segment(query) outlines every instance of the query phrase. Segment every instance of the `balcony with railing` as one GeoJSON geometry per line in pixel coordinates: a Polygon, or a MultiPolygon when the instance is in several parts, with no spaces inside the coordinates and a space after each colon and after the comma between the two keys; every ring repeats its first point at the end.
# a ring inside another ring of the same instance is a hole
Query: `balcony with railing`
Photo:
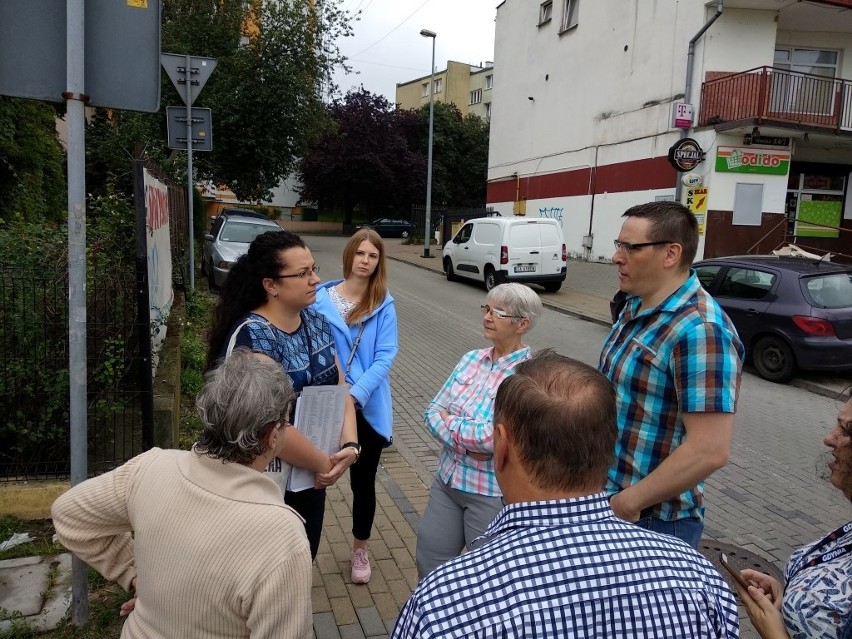
{"type": "Polygon", "coordinates": [[[711,78],[703,83],[698,126],[716,125],[719,129],[725,123],[732,125],[769,124],[793,129],[816,130],[831,133],[852,135],[852,82],[765,66],[738,73],[722,75],[714,78],[712,72],[707,75],[711,78]]]}

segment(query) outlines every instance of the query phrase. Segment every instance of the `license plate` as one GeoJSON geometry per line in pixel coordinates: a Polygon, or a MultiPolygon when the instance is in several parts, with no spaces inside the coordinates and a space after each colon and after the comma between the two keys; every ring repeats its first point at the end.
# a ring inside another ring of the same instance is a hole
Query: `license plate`
{"type": "Polygon", "coordinates": [[[537,267],[533,264],[518,264],[520,265],[515,265],[514,270],[515,273],[535,272],[537,267]]]}

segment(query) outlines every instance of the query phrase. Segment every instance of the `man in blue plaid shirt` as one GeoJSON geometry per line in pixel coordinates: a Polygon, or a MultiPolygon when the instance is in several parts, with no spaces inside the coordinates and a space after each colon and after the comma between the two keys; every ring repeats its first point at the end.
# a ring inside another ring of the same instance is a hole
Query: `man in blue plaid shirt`
{"type": "Polygon", "coordinates": [[[599,368],[617,389],[619,435],[616,444],[616,462],[609,472],[607,488],[615,515],[649,529],[671,534],[697,548],[703,529],[703,481],[727,462],[732,435],[744,350],[734,327],[717,303],[705,292],[691,266],[697,250],[699,237],[696,217],[683,205],[668,200],[635,206],[626,211],[612,260],[618,267],[620,289],[627,294],[626,302],[603,346],[599,368]]]}
{"type": "Polygon", "coordinates": [[[614,391],[607,379],[594,368],[548,351],[522,363],[499,386],[494,407],[494,469],[506,504],[484,534],[485,542],[474,550],[443,564],[422,580],[401,612],[392,639],[478,637],[482,638],[643,637],[732,639],[739,636],[737,605],[733,593],[712,565],[684,542],[667,535],[646,530],[615,517],[603,488],[607,469],[611,465],[616,436],[614,391]]]}

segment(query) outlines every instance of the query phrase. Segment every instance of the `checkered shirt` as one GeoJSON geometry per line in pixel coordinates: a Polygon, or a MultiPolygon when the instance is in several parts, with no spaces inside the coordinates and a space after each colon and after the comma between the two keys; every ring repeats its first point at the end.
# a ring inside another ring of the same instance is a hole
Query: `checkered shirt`
{"type": "MultiPolygon", "coordinates": [[[[686,433],[681,413],[735,413],[744,353],[744,349],[732,323],[715,301],[704,290],[693,271],[684,284],[657,307],[637,314],[641,301],[639,297],[631,297],[605,340],[598,367],[616,387],[619,436],[616,443],[616,464],[609,472],[607,492],[613,494],[645,478],[682,443],[686,433]]],[[[703,519],[703,481],[694,488],[643,513],[668,521],[691,517],[703,519]]]]}
{"type": "Polygon", "coordinates": [[[503,379],[512,374],[516,365],[530,357],[531,351],[528,346],[505,356],[492,361],[493,348],[472,351],[464,355],[438,394],[427,407],[424,414],[426,424],[431,433],[444,446],[438,461],[437,474],[440,479],[451,487],[465,492],[494,497],[502,495],[495,478],[492,460],[478,461],[469,456],[466,451],[493,453],[493,414],[494,400],[498,388],[503,379]],[[447,420],[442,419],[439,412],[443,408],[451,414],[447,420]]]}
{"type": "Polygon", "coordinates": [[[614,516],[605,493],[571,499],[511,504],[504,507],[483,535],[489,538],[481,547],[443,564],[420,583],[400,613],[391,639],[474,637],[478,638],[649,637],[672,639],[734,638],[739,636],[737,603],[727,584],[709,562],[681,540],[632,525],[614,516]]]}

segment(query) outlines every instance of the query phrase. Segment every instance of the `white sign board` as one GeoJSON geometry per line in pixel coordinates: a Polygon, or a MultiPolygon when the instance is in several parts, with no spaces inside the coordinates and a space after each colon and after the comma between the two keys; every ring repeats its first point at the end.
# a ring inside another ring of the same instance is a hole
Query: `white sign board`
{"type": "Polygon", "coordinates": [[[156,372],[157,354],[165,339],[168,318],[173,300],[172,275],[169,217],[169,198],[167,185],[159,181],[146,169],[144,174],[148,279],[150,307],[149,311],[154,361],[152,368],[152,375],[156,372]]]}
{"type": "Polygon", "coordinates": [[[673,128],[690,129],[693,125],[693,105],[682,102],[677,102],[672,105],[672,120],[671,125],[673,128]]]}

